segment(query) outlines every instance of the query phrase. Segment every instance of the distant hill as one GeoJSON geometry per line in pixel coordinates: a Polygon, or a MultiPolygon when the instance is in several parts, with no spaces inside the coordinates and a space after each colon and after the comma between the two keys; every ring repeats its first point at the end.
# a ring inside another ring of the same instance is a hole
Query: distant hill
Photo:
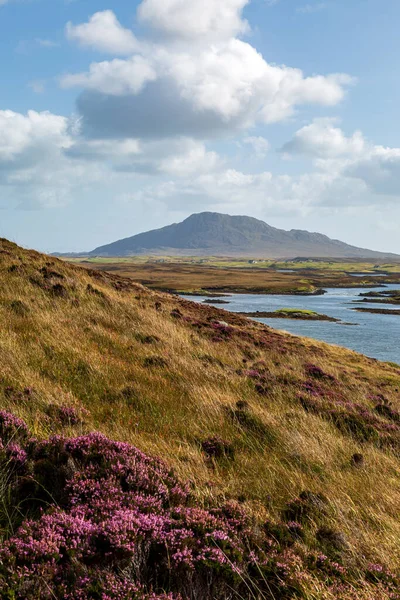
{"type": "Polygon", "coordinates": [[[260,220],[246,216],[233,216],[209,212],[192,215],[180,223],[136,235],[95,249],[88,255],[109,257],[148,254],[156,255],[227,256],[243,256],[276,258],[313,257],[400,259],[399,255],[358,248],[320,234],[301,230],[287,231],[275,228],[260,220]]]}

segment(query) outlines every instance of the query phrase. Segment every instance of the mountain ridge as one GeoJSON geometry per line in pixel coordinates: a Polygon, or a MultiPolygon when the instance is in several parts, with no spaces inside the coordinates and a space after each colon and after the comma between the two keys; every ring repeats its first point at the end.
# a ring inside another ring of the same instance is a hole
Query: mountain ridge
{"type": "Polygon", "coordinates": [[[298,256],[306,256],[312,258],[332,257],[337,258],[395,258],[400,260],[400,255],[360,248],[316,232],[294,229],[288,231],[276,228],[254,217],[230,215],[212,212],[195,213],[179,223],[174,223],[158,229],[148,231],[101,246],[88,253],[89,256],[125,256],[145,254],[160,255],[227,256],[240,256],[278,258],[294,258],[298,256]]]}

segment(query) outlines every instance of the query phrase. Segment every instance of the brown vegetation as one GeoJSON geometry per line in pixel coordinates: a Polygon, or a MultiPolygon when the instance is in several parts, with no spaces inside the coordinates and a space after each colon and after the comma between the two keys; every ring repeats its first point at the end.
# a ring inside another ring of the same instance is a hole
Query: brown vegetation
{"type": "MultiPolygon", "coordinates": [[[[150,261],[143,263],[123,261],[124,262],[96,259],[96,262],[82,262],[81,265],[117,275],[121,277],[128,277],[136,282],[156,290],[190,294],[195,293],[203,294],[238,293],[277,294],[308,294],[321,293],[321,289],[328,287],[370,287],[382,285],[382,277],[376,277],[372,274],[366,274],[365,279],[349,275],[338,265],[337,270],[324,268],[316,269],[300,269],[293,272],[281,272],[273,268],[251,267],[245,263],[240,266],[227,266],[222,262],[217,266],[206,264],[194,264],[189,261],[164,262],[150,261]]],[[[395,282],[400,280],[399,275],[393,274],[384,280],[395,282]]]]}

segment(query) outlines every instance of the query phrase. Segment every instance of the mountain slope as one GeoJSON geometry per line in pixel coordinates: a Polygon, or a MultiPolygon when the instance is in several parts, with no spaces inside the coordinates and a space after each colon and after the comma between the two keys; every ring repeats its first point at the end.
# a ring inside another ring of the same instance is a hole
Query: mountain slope
{"type": "Polygon", "coordinates": [[[400,367],[372,360],[343,349],[281,333],[237,315],[152,291],[126,280],[103,273],[88,271],[0,240],[0,411],[1,462],[0,533],[7,544],[0,551],[0,596],[8,599],[65,598],[177,599],[180,591],[184,599],[275,598],[382,600],[399,597],[400,585],[395,575],[400,561],[399,483],[400,427],[400,367]],[[167,468],[132,449],[91,434],[94,430],[166,460],[167,468]],[[194,566],[187,563],[195,548],[202,548],[208,538],[222,553],[202,555],[194,566]],[[71,441],[53,440],[42,443],[30,439],[20,421],[13,421],[9,413],[25,421],[32,435],[40,440],[56,433],[75,438],[71,441]],[[142,535],[156,554],[134,554],[142,535]],[[79,596],[59,589],[79,585],[91,587],[79,596]],[[166,558],[163,573],[156,569],[162,548],[168,548],[166,558]],[[190,500],[175,479],[190,481],[190,500]],[[33,510],[41,498],[44,514],[33,510]],[[250,521],[238,516],[237,502],[250,521]],[[133,590],[134,582],[144,586],[144,592],[133,590]],[[238,571],[232,571],[231,560],[239,561],[238,571]],[[176,536],[165,530],[172,522],[176,536]],[[249,544],[253,554],[242,557],[249,544]],[[195,582],[188,591],[184,581],[195,582]]]}
{"type": "Polygon", "coordinates": [[[122,256],[142,254],[237,256],[293,258],[297,256],[318,257],[353,257],[374,258],[395,257],[397,256],[354,247],[321,234],[298,230],[285,231],[272,227],[261,221],[251,217],[241,216],[232,216],[215,213],[206,212],[192,215],[183,222],[130,237],[95,249],[89,254],[100,256],[122,256]]]}

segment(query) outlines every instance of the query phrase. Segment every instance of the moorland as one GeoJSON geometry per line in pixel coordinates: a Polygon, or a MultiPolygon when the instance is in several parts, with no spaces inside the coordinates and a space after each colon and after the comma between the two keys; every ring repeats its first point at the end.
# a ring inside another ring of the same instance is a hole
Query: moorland
{"type": "Polygon", "coordinates": [[[400,596],[400,522],[397,514],[400,503],[400,366],[379,362],[345,349],[275,331],[262,324],[222,310],[150,289],[119,274],[83,268],[0,241],[0,445],[1,467],[0,508],[0,597],[14,600],[60,599],[247,599],[392,600],[400,596]]]}
{"type": "Polygon", "coordinates": [[[299,259],[283,261],[200,257],[149,257],[140,256],[128,258],[105,258],[99,257],[80,259],[68,259],[84,266],[126,277],[153,289],[183,294],[200,294],[198,295],[233,293],[287,294],[317,294],[327,287],[370,287],[400,283],[400,262],[371,261],[356,259],[299,259]]]}

